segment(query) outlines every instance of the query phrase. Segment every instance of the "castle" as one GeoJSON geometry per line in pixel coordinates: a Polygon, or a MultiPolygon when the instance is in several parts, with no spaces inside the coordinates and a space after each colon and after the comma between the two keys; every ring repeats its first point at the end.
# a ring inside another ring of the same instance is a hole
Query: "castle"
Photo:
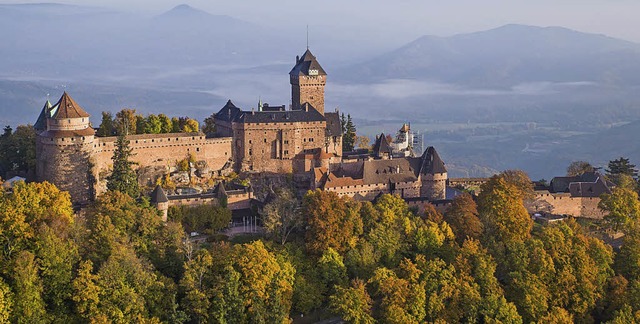
{"type": "MultiPolygon", "coordinates": [[[[394,155],[390,143],[377,143],[373,154],[364,161],[342,158],[342,125],[337,111],[325,113],[324,96],[327,74],[309,49],[300,57],[296,57],[295,65],[290,72],[291,96],[292,103],[289,109],[284,106],[259,105],[258,109],[244,110],[236,106],[229,100],[215,115],[215,137],[208,137],[201,133],[141,134],[127,136],[133,153],[131,159],[140,167],[167,170],[188,154],[214,171],[230,168],[239,173],[260,174],[293,174],[308,178],[308,189],[318,188],[335,191],[340,194],[371,199],[381,193],[399,193],[402,197],[440,200],[445,198],[446,168],[434,148],[430,147],[419,157],[410,157],[406,146],[398,147],[403,152],[394,155]]],[[[116,137],[97,137],[89,119],[89,114],[65,92],[56,104],[45,103],[34,127],[37,131],[36,156],[36,175],[38,181],[48,181],[69,192],[74,203],[85,204],[106,190],[106,177],[110,174],[116,137]]],[[[147,179],[148,184],[153,184],[156,179],[147,179]]]]}

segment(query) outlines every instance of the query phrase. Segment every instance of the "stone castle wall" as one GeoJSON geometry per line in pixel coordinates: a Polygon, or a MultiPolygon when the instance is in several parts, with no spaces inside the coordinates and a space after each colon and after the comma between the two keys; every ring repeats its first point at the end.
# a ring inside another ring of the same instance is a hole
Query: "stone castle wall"
{"type": "Polygon", "coordinates": [[[446,197],[446,189],[447,173],[439,173],[434,175],[426,174],[421,175],[422,186],[420,192],[420,196],[428,198],[430,200],[444,200],[446,197]]]}
{"type": "Polygon", "coordinates": [[[326,121],[315,121],[314,122],[242,123],[234,124],[235,143],[233,148],[235,155],[236,168],[242,171],[265,172],[288,173],[297,171],[301,168],[305,171],[311,170],[303,164],[295,163],[294,159],[304,160],[304,153],[310,153],[319,148],[324,149],[325,143],[326,121]]]}
{"type": "MultiPolygon", "coordinates": [[[[381,193],[383,194],[387,194],[391,193],[388,183],[380,183],[376,184],[353,185],[327,188],[324,190],[336,192],[340,196],[347,196],[352,198],[357,195],[364,197],[363,199],[372,200],[381,193]]],[[[397,183],[394,193],[399,195],[403,198],[409,198],[418,197],[420,193],[420,182],[417,181],[413,182],[405,182],[397,183]]]]}
{"type": "MultiPolygon", "coordinates": [[[[167,208],[171,206],[188,206],[192,207],[204,204],[212,204],[217,205],[221,202],[213,194],[204,194],[202,195],[191,195],[183,197],[177,196],[170,196],[167,204],[167,208]]],[[[252,193],[243,191],[236,193],[234,192],[228,193],[227,206],[230,210],[236,210],[249,209],[251,206],[251,200],[253,197],[252,193]]]]}
{"type": "Polygon", "coordinates": [[[547,191],[538,191],[535,196],[535,200],[526,204],[527,209],[531,213],[541,212],[562,215],[564,214],[576,217],[581,217],[597,219],[602,219],[607,213],[599,209],[598,205],[600,201],[600,197],[573,197],[568,193],[550,193],[547,191]]]}
{"type": "Polygon", "coordinates": [[[309,103],[322,114],[324,114],[324,90],[326,83],[326,75],[318,75],[316,76],[291,76],[293,109],[302,109],[301,105],[305,103],[309,103]]]}
{"type": "MultiPolygon", "coordinates": [[[[202,134],[170,133],[172,134],[151,134],[131,135],[126,138],[130,141],[129,146],[132,150],[131,161],[145,167],[163,167],[170,168],[176,166],[177,162],[186,158],[192,153],[196,161],[205,161],[211,170],[221,170],[227,162],[232,161],[231,138],[207,138],[202,134]]],[[[97,194],[101,194],[105,189],[105,181],[112,168],[112,161],[117,137],[99,137],[94,141],[91,154],[94,158],[94,175],[98,184],[96,188],[97,194]]]]}
{"type": "Polygon", "coordinates": [[[92,152],[94,140],[94,136],[76,137],[42,137],[38,136],[36,140],[37,160],[37,177],[38,181],[47,181],[53,183],[61,190],[67,191],[70,193],[72,201],[79,203],[84,203],[88,202],[92,199],[95,188],[93,175],[91,169],[94,162],[92,158],[92,152]]]}

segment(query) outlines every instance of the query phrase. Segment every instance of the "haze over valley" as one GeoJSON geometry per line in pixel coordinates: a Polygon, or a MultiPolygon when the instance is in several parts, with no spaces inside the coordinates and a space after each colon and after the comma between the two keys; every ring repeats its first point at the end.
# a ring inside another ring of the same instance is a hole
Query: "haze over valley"
{"type": "MultiPolygon", "coordinates": [[[[640,45],[630,41],[558,27],[542,27],[512,24],[475,32],[445,36],[421,36],[402,44],[376,42],[374,37],[318,31],[310,22],[310,47],[328,74],[326,110],[338,109],[354,117],[359,134],[372,137],[381,132],[394,134],[403,122],[410,122],[412,129],[424,134],[425,144],[436,146],[450,170],[450,176],[485,176],[504,169],[524,169],[534,180],[562,174],[571,160],[586,160],[599,167],[621,155],[640,161],[640,146],[632,139],[640,130],[640,45]]],[[[282,25],[272,20],[247,21],[220,13],[214,14],[185,5],[152,15],[88,6],[52,4],[0,5],[0,58],[0,124],[11,125],[33,123],[46,99],[56,100],[63,91],[68,91],[92,116],[93,124],[97,127],[101,110],[116,111],[128,106],[144,113],[166,113],[189,116],[201,120],[220,109],[228,99],[245,109],[257,106],[259,100],[275,105],[289,104],[290,90],[288,72],[305,48],[306,26],[302,22],[297,30],[283,30],[282,25]]]]}

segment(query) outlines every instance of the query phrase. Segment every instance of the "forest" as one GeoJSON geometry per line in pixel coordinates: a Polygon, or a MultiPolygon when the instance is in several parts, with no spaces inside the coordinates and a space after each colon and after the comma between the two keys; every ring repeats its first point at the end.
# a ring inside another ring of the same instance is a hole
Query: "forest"
{"type": "Polygon", "coordinates": [[[468,194],[458,196],[443,214],[427,203],[421,211],[410,207],[398,196],[382,195],[374,202],[360,202],[325,191],[310,191],[300,200],[287,188],[279,188],[260,214],[265,231],[262,235],[232,237],[212,235],[206,243],[191,242],[184,228],[215,233],[229,221],[231,214],[220,205],[191,211],[187,208],[173,209],[166,224],[148,200],[133,192],[124,193],[115,185],[88,207],[74,212],[68,194],[47,183],[17,183],[11,191],[0,191],[0,323],[310,323],[319,319],[340,318],[350,323],[640,323],[640,204],[634,183],[621,183],[603,199],[602,207],[611,212],[601,226],[625,233],[622,246],[616,250],[590,234],[583,223],[573,219],[545,226],[533,222],[522,203],[532,192],[531,182],[523,171],[506,171],[491,178],[475,198],[468,194]]]}

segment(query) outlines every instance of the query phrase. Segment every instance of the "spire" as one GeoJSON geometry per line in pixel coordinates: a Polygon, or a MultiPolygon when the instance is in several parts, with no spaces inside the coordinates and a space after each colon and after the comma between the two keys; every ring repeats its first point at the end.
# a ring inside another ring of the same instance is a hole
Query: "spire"
{"type": "Polygon", "coordinates": [[[317,60],[315,56],[311,53],[308,47],[304,54],[298,59],[296,64],[290,72],[290,75],[294,76],[301,75],[326,75],[326,73],[317,60]]]}
{"type": "Polygon", "coordinates": [[[154,203],[161,203],[168,202],[168,199],[164,191],[160,185],[157,185],[151,195],[151,202],[154,203]]]}
{"type": "Polygon", "coordinates": [[[263,107],[263,104],[260,97],[259,96],[258,107],[258,111],[261,112],[263,107]]]}
{"type": "Polygon", "coordinates": [[[52,106],[49,100],[47,100],[44,105],[36,122],[34,125],[34,129],[37,130],[45,130],[46,126],[46,119],[51,117],[51,112],[52,106]]]}

